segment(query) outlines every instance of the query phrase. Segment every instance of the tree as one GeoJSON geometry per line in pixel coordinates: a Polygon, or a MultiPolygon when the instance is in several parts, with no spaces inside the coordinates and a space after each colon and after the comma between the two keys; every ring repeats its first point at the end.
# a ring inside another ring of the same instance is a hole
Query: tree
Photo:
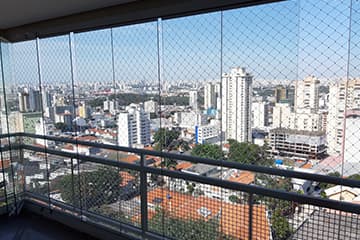
{"type": "MultiPolygon", "coordinates": [[[[356,180],[360,181],[360,174],[354,174],[350,176],[349,175],[348,179],[356,180]]],[[[339,175],[340,177],[340,174],[339,175]]]]}
{"type": "Polygon", "coordinates": [[[198,144],[200,145],[196,145],[193,149],[191,155],[206,158],[215,159],[219,160],[223,158],[224,155],[222,150],[220,146],[211,144],[198,144]]]}
{"type": "MultiPolygon", "coordinates": [[[[322,182],[317,185],[323,190],[334,186],[336,185],[334,184],[328,183],[322,182]]],[[[337,177],[341,177],[341,174],[340,173],[336,171],[337,172],[332,172],[327,174],[327,176],[337,177]]],[[[354,174],[354,175],[348,177],[351,179],[356,179],[356,178],[358,174],[354,174]]]]}
{"type": "Polygon", "coordinates": [[[288,239],[292,232],[292,229],[286,217],[283,216],[280,209],[276,209],[271,219],[272,229],[275,236],[275,239],[279,240],[288,239]]]}
{"type": "Polygon", "coordinates": [[[229,196],[229,201],[233,203],[240,203],[241,202],[238,196],[234,195],[230,195],[232,196],[229,196]]]}
{"type": "Polygon", "coordinates": [[[219,231],[219,224],[217,220],[213,219],[207,221],[203,220],[196,220],[188,219],[190,220],[179,219],[171,216],[166,212],[160,209],[159,208],[154,216],[149,222],[149,226],[150,230],[164,235],[165,236],[174,239],[185,239],[210,240],[227,239],[231,238],[220,238],[221,234],[219,231]]]}
{"type": "Polygon", "coordinates": [[[235,140],[231,139],[228,140],[230,147],[228,157],[230,161],[238,162],[246,164],[254,164],[266,166],[271,166],[273,163],[273,161],[267,152],[267,145],[261,146],[254,144],[245,142],[241,142],[241,143],[235,140]]]}
{"type": "Polygon", "coordinates": [[[170,150],[168,148],[173,141],[178,139],[179,135],[180,137],[180,132],[176,130],[169,130],[165,128],[160,128],[154,135],[154,140],[156,144],[156,149],[158,150],[165,149],[170,150]]]}
{"type": "Polygon", "coordinates": [[[168,149],[171,150],[177,150],[181,152],[184,152],[190,150],[190,147],[188,142],[181,139],[177,140],[174,140],[169,144],[168,149]]]}
{"type": "MultiPolygon", "coordinates": [[[[287,217],[288,217],[294,214],[297,203],[290,201],[283,200],[275,198],[270,198],[259,195],[254,195],[254,201],[258,203],[265,204],[268,210],[272,213],[271,216],[272,229],[275,237],[274,239],[286,239],[291,234],[292,230],[287,217]]],[[[292,184],[290,178],[283,178],[281,177],[258,173],[256,176],[256,184],[260,185],[266,188],[271,189],[280,190],[288,192],[293,189],[292,184]]]]}
{"type": "Polygon", "coordinates": [[[63,131],[67,130],[67,125],[65,123],[61,122],[56,122],[58,123],[54,123],[56,124],[54,125],[56,129],[63,131]]]}
{"type": "Polygon", "coordinates": [[[187,191],[190,195],[194,192],[195,188],[195,184],[193,183],[188,183],[186,187],[187,189],[187,191]]]}
{"type": "Polygon", "coordinates": [[[177,160],[172,158],[164,158],[162,162],[161,160],[160,166],[164,168],[171,169],[175,168],[177,165],[177,160]]]}
{"type": "Polygon", "coordinates": [[[79,206],[81,201],[82,206],[86,208],[91,208],[100,206],[104,204],[108,204],[117,201],[119,195],[121,190],[120,185],[122,181],[121,177],[117,169],[113,167],[103,167],[91,172],[83,172],[78,175],[66,175],[59,180],[52,183],[52,189],[59,190],[61,194],[61,198],[66,202],[73,204],[71,205],[79,206]]]}

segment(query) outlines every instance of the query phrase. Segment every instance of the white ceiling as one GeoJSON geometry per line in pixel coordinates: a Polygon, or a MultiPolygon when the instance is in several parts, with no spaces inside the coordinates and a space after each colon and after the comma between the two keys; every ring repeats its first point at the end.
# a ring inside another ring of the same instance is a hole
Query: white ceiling
{"type": "Polygon", "coordinates": [[[55,18],[88,11],[112,6],[136,1],[137,0],[0,0],[0,29],[4,29],[16,27],[22,25],[55,18]]]}

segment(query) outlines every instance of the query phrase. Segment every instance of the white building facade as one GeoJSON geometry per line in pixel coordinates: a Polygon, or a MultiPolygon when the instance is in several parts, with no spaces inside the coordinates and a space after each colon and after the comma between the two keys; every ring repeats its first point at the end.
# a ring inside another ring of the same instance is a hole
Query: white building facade
{"type": "Polygon", "coordinates": [[[118,145],[123,146],[131,147],[135,145],[146,145],[150,144],[150,119],[149,114],[144,111],[143,106],[136,104],[132,104],[127,106],[125,111],[119,113],[118,118],[118,145]]]}
{"type": "MultiPolygon", "coordinates": [[[[46,123],[44,119],[45,118],[40,118],[38,122],[35,125],[35,133],[38,135],[45,135],[43,136],[53,135],[54,131],[54,125],[49,123],[46,123]]],[[[54,141],[37,138],[36,141],[36,143],[41,145],[43,146],[50,147],[55,146],[55,145],[54,141]]]]}
{"type": "Polygon", "coordinates": [[[343,133],[345,112],[355,109],[360,109],[360,79],[354,79],[347,81],[343,81],[330,85],[329,92],[328,114],[327,117],[327,133],[328,153],[333,154],[341,154],[343,138],[343,133]]]}
{"type": "Polygon", "coordinates": [[[196,91],[189,91],[189,104],[192,108],[192,109],[196,111],[198,108],[198,92],[196,91]]]}
{"type": "Polygon", "coordinates": [[[319,108],[319,87],[320,81],[316,78],[314,76],[310,76],[301,81],[297,81],[295,87],[295,111],[298,109],[310,109],[315,112],[317,112],[319,108]]]}
{"type": "Polygon", "coordinates": [[[207,116],[204,114],[198,113],[194,111],[191,111],[187,112],[177,112],[174,114],[175,118],[175,122],[182,128],[194,129],[195,126],[198,126],[207,124],[207,116]]]}
{"type": "Polygon", "coordinates": [[[157,102],[153,100],[148,100],[150,101],[145,101],[144,104],[144,108],[145,112],[150,113],[157,113],[158,109],[158,104],[157,102]]]}
{"type": "Polygon", "coordinates": [[[273,108],[273,128],[279,128],[296,130],[303,131],[322,131],[323,122],[322,121],[322,114],[315,113],[310,109],[307,108],[297,109],[297,111],[293,111],[288,103],[277,103],[273,108]]]}
{"type": "Polygon", "coordinates": [[[220,136],[219,132],[220,128],[220,122],[219,122],[215,120],[214,121],[207,125],[195,126],[195,140],[196,144],[213,143],[220,141],[220,136]]]}
{"type": "Polygon", "coordinates": [[[344,144],[344,162],[355,163],[359,163],[360,161],[359,151],[360,129],[360,111],[348,111],[346,115],[346,125],[343,144],[344,144]]]}
{"type": "Polygon", "coordinates": [[[268,103],[264,102],[265,101],[262,101],[258,102],[253,102],[251,107],[252,109],[252,127],[255,128],[261,129],[265,128],[266,125],[267,127],[268,117],[268,103]]]}
{"type": "Polygon", "coordinates": [[[204,87],[204,108],[207,109],[220,109],[220,83],[216,83],[208,82],[204,87]]]}
{"type": "Polygon", "coordinates": [[[238,67],[239,68],[232,68],[229,74],[225,73],[222,78],[222,95],[221,93],[222,101],[221,111],[222,125],[222,129],[225,139],[234,139],[240,142],[251,142],[252,138],[251,129],[251,113],[252,91],[252,81],[253,77],[242,68],[238,67]]]}

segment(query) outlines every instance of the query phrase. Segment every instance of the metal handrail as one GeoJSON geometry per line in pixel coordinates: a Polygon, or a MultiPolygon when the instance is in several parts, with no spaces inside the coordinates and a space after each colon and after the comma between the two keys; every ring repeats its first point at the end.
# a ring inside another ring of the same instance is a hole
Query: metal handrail
{"type": "Polygon", "coordinates": [[[271,189],[256,185],[251,185],[225,180],[218,178],[207,177],[169,169],[152,167],[145,164],[145,156],[148,155],[165,158],[172,158],[178,160],[182,160],[194,163],[202,163],[212,165],[232,168],[281,176],[312,180],[312,181],[333,183],[353,187],[360,187],[360,181],[300,172],[252,165],[247,165],[223,160],[222,161],[178,154],[117,146],[91,142],[81,141],[74,139],[39,135],[27,133],[17,133],[9,135],[0,135],[0,138],[19,137],[18,139],[9,145],[1,146],[0,150],[5,151],[17,149],[22,150],[27,150],[71,158],[136,171],[140,173],[141,221],[141,228],[123,223],[88,211],[83,209],[78,209],[74,206],[51,199],[49,193],[48,197],[35,193],[24,190],[25,201],[31,201],[47,208],[51,211],[55,210],[70,214],[82,221],[82,216],[89,217],[108,225],[121,224],[124,229],[141,236],[145,238],[157,239],[158,235],[148,231],[147,186],[147,174],[155,174],[172,178],[181,179],[237,191],[245,192],[249,194],[248,204],[249,206],[249,239],[251,239],[252,233],[252,212],[253,196],[257,195],[304,204],[308,204],[322,208],[327,208],[355,214],[360,214],[360,209],[357,204],[346,202],[310,196],[293,192],[271,189]],[[140,164],[135,164],[114,160],[99,156],[93,155],[87,155],[63,151],[56,149],[41,147],[25,143],[22,137],[37,138],[61,142],[68,143],[132,153],[140,156],[140,164]]]}
{"type": "MultiPolygon", "coordinates": [[[[145,171],[146,173],[150,173],[197,182],[212,185],[229,189],[266,196],[279,199],[309,204],[321,207],[325,207],[348,212],[360,214],[360,209],[357,204],[327,199],[301,194],[279,190],[271,189],[255,185],[251,185],[229,181],[217,178],[206,177],[187,173],[160,168],[151,167],[144,165],[144,166],[108,159],[104,157],[94,156],[90,156],[62,151],[53,149],[47,149],[47,153],[87,161],[116,167],[129,169],[137,171],[145,171]]],[[[43,152],[45,148],[25,144],[24,143],[23,148],[29,150],[43,152]]],[[[140,153],[140,156],[145,154],[140,153]]],[[[178,157],[179,160],[183,158],[178,157]]]]}
{"type": "MultiPolygon", "coordinates": [[[[254,165],[247,164],[243,164],[236,162],[221,160],[211,159],[187,155],[142,149],[133,148],[99,143],[93,142],[81,141],[74,139],[52,136],[48,136],[40,135],[29,133],[17,133],[14,135],[18,136],[36,138],[61,142],[66,143],[75,144],[106,149],[119,151],[132,153],[140,155],[142,154],[147,155],[180,160],[186,161],[194,163],[201,163],[215,166],[219,166],[236,169],[268,174],[271,175],[281,176],[291,178],[297,178],[340,185],[352,187],[356,187],[360,188],[360,181],[351,179],[347,179],[336,177],[312,173],[301,172],[254,165]]],[[[46,151],[51,151],[48,147],[46,151]]],[[[132,166],[127,166],[130,168],[132,166]]]]}

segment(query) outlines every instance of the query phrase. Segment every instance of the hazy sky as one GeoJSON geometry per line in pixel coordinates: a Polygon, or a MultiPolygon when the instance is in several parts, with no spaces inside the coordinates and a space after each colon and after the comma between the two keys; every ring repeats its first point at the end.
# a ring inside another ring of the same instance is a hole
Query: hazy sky
{"type": "MultiPolygon", "coordinates": [[[[322,79],[330,79],[347,76],[348,56],[350,56],[350,76],[358,76],[360,31],[360,1],[353,1],[352,22],[352,33],[349,47],[350,0],[296,0],[234,10],[213,13],[117,28],[113,28],[114,60],[116,80],[128,83],[137,81],[158,82],[158,55],[157,28],[159,23],[160,51],[162,80],[176,83],[181,82],[195,82],[221,78],[221,70],[226,73],[230,67],[241,66],[246,67],[253,75],[257,84],[266,85],[271,81],[300,79],[308,75],[314,75],[322,79]]],[[[99,31],[78,34],[74,35],[75,53],[75,80],[79,82],[98,81],[112,81],[111,33],[109,29],[99,31]]],[[[40,48],[42,79],[44,83],[71,82],[69,47],[69,36],[65,36],[40,40],[40,48]]],[[[3,47],[4,58],[9,57],[11,69],[6,67],[6,81],[12,79],[18,83],[38,84],[38,80],[35,41],[15,43],[9,46],[9,52],[3,47]]]]}

